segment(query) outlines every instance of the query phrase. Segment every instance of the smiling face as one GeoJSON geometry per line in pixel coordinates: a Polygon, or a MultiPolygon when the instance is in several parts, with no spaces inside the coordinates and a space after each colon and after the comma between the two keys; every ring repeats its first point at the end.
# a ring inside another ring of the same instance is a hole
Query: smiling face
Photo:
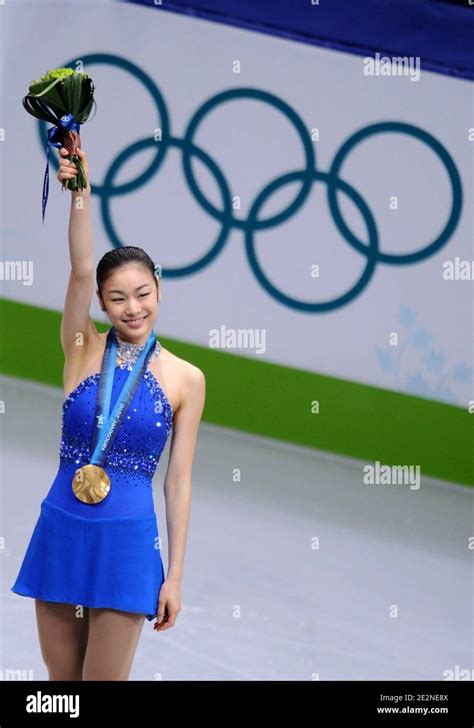
{"type": "Polygon", "coordinates": [[[143,344],[147,342],[158,312],[161,293],[157,279],[143,265],[132,263],[127,263],[114,270],[108,277],[104,283],[101,297],[98,288],[96,292],[102,308],[106,310],[119,338],[130,343],[143,344]]]}

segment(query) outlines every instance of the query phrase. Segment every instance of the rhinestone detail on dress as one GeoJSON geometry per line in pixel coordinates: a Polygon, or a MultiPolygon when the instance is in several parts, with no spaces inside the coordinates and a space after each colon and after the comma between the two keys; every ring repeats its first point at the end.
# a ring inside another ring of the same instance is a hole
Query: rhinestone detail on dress
{"type": "MultiPolygon", "coordinates": [[[[104,466],[107,469],[117,469],[126,473],[131,480],[151,487],[151,482],[172,427],[173,410],[163,390],[151,371],[147,368],[143,375],[143,380],[118,431],[104,466]]],[[[99,384],[100,372],[91,375],[78,384],[63,402],[62,419],[62,434],[60,448],[60,460],[68,462],[76,467],[89,462],[91,457],[90,446],[93,411],[95,404],[94,387],[99,384]],[[78,400],[77,407],[70,419],[70,407],[78,400]]],[[[134,352],[127,345],[127,352],[122,347],[120,359],[121,364],[116,364],[116,375],[123,376],[119,370],[130,369],[140,352],[136,348],[134,352]]],[[[161,348],[158,341],[155,350],[148,360],[157,356],[161,348]]],[[[140,345],[129,345],[135,348],[140,345]]]]}
{"type": "MultiPolygon", "coordinates": [[[[130,371],[131,371],[135,362],[145,347],[146,343],[142,345],[132,343],[124,341],[116,334],[117,348],[117,363],[121,368],[125,368],[130,371]]],[[[148,360],[150,362],[158,356],[161,350],[161,345],[158,340],[156,340],[155,347],[148,360]]]]}

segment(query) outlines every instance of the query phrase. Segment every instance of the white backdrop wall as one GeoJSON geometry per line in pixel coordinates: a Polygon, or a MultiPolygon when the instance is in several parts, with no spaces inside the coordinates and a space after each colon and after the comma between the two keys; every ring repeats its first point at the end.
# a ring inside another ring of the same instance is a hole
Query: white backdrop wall
{"type": "MultiPolygon", "coordinates": [[[[472,394],[472,280],[446,280],[445,264],[472,260],[472,220],[469,211],[472,194],[471,85],[466,81],[422,71],[420,78],[364,76],[364,59],[188,17],[120,4],[88,3],[10,2],[2,10],[2,121],[1,260],[32,264],[33,280],[1,280],[3,297],[58,310],[62,309],[68,273],[67,222],[70,205],[50,166],[50,193],[45,223],[41,226],[41,194],[46,155],[39,141],[39,125],[21,106],[29,82],[54,67],[81,61],[96,84],[97,115],[81,129],[82,143],[90,158],[92,187],[102,186],[112,163],[135,142],[144,141],[143,150],[126,158],[111,183],[117,185],[138,178],[157,154],[153,136],[164,120],[143,80],[149,78],[164,100],[173,140],[160,167],[146,183],[109,200],[110,218],[120,242],[142,246],[166,269],[186,266],[203,257],[216,241],[223,227],[194,197],[183,169],[182,142],[188,124],[199,108],[219,93],[248,88],[257,96],[242,95],[212,108],[197,127],[194,144],[207,155],[228,185],[235,221],[247,221],[251,206],[264,187],[283,174],[304,170],[304,147],[293,120],[298,117],[314,151],[319,172],[328,172],[339,149],[350,136],[377,123],[395,122],[412,125],[444,146],[460,178],[464,201],[457,226],[439,250],[417,262],[398,264],[378,262],[366,287],[352,300],[326,311],[303,311],[277,300],[259,283],[247,259],[243,222],[230,227],[224,247],[212,261],[192,274],[163,279],[164,294],[156,329],[160,334],[208,346],[212,329],[250,329],[265,336],[265,345],[236,351],[247,356],[465,406],[472,394]],[[99,54],[114,56],[106,63],[91,63],[90,58],[99,54]]],[[[443,230],[452,208],[452,187],[446,168],[432,147],[409,133],[385,133],[369,136],[356,145],[342,165],[339,177],[359,194],[372,214],[382,254],[406,255],[426,248],[443,230]]],[[[292,216],[254,234],[255,253],[267,279],[287,297],[307,302],[324,302],[339,298],[352,288],[366,267],[368,258],[348,243],[336,226],[327,201],[327,178],[314,182],[303,205],[292,216]]],[[[196,155],[191,164],[201,192],[214,207],[222,211],[222,196],[214,173],[196,155]]],[[[269,196],[257,216],[260,220],[284,211],[302,188],[297,179],[269,196]]],[[[92,199],[96,262],[113,244],[105,222],[99,194],[92,199]]],[[[340,191],[341,212],[354,234],[367,244],[367,229],[354,204],[340,191]]],[[[98,304],[94,301],[93,317],[104,320],[98,304]]]]}

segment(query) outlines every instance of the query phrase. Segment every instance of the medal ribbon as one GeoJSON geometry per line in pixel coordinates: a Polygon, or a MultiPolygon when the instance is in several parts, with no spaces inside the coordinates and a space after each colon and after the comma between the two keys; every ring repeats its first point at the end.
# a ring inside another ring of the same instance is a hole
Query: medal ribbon
{"type": "Polygon", "coordinates": [[[94,421],[94,425],[91,448],[93,452],[90,463],[101,467],[105,462],[120,425],[125,415],[137,389],[148,362],[148,358],[154,348],[156,341],[155,333],[151,331],[149,338],[143,350],[134,364],[119,394],[113,410],[110,415],[110,405],[116,365],[117,343],[115,328],[112,326],[107,335],[106,346],[101,366],[94,421]]]}

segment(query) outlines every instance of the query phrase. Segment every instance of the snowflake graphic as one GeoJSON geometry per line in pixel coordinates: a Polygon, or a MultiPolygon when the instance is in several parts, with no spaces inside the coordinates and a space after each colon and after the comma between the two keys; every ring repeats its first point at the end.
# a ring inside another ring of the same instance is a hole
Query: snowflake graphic
{"type": "Polygon", "coordinates": [[[418,320],[417,312],[412,307],[400,306],[398,321],[404,330],[399,346],[376,347],[376,357],[383,372],[392,376],[395,387],[401,390],[417,396],[445,401],[454,404],[465,406],[465,398],[459,385],[465,385],[473,378],[473,368],[467,361],[460,361],[450,366],[448,362],[448,357],[433,335],[418,320]]]}

